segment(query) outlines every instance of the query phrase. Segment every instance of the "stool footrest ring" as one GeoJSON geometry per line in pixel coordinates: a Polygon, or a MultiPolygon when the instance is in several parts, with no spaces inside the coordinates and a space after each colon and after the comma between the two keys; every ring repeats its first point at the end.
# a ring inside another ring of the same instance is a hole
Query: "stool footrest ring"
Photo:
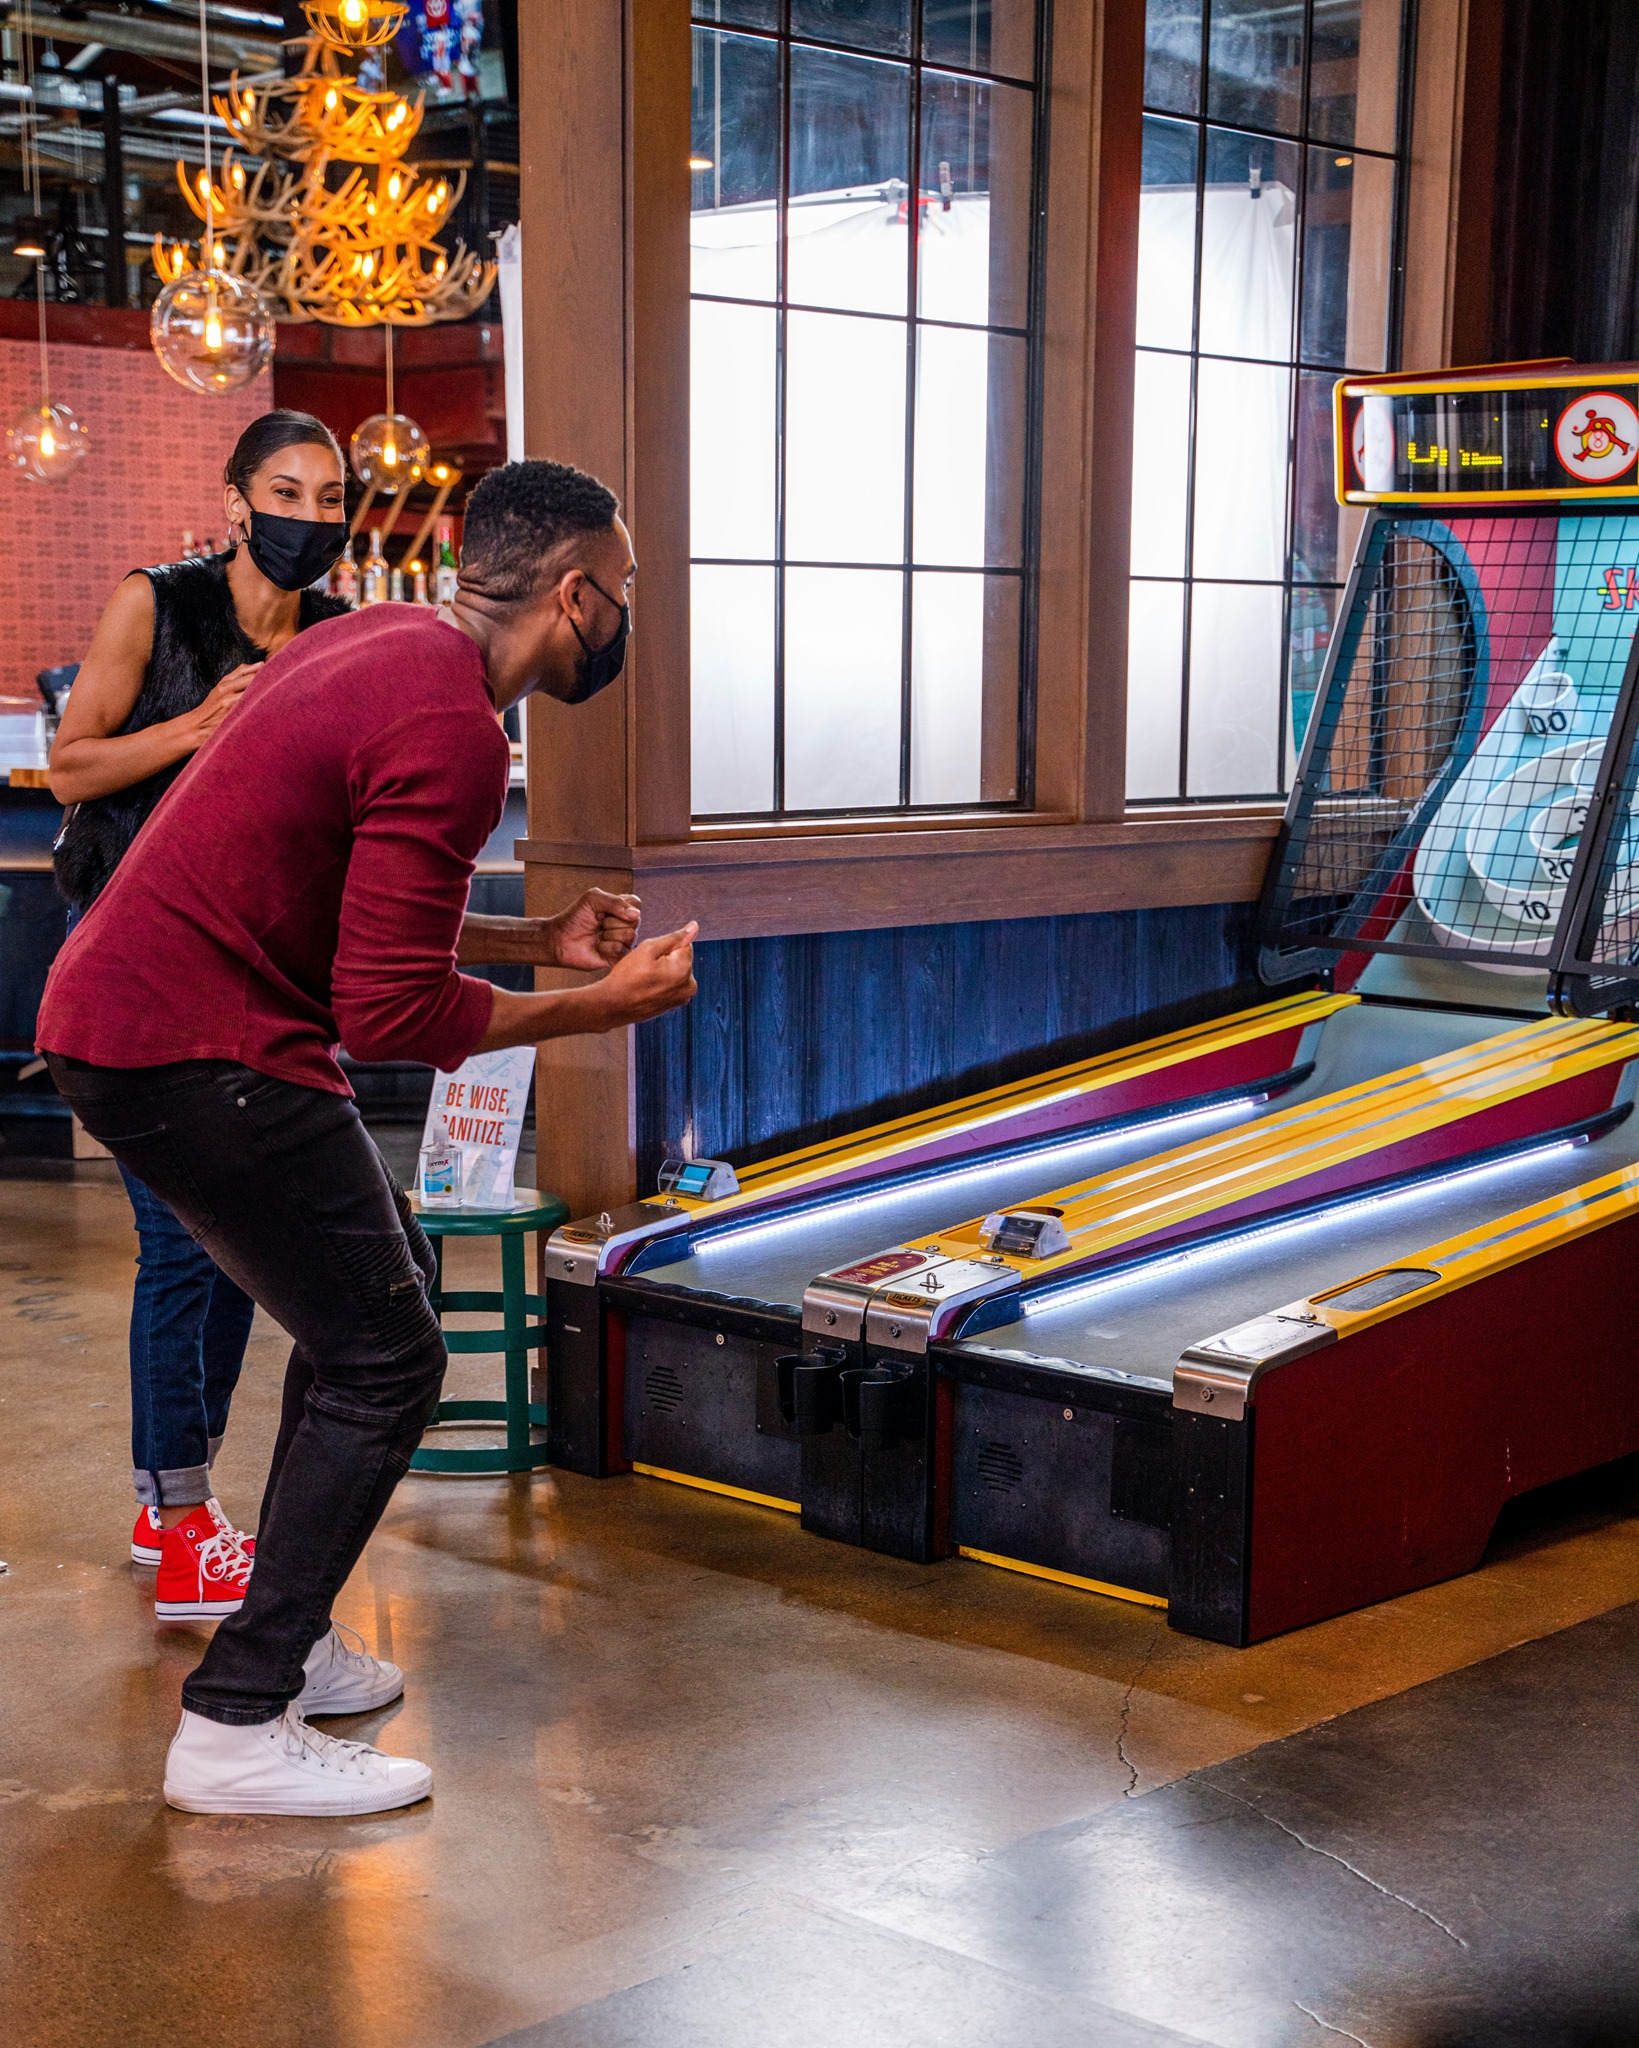
{"type": "MultiPolygon", "coordinates": [[[[500,1474],[541,1469],[547,1464],[547,1447],[544,1442],[531,1444],[520,1460],[504,1447],[458,1450],[418,1449],[411,1457],[410,1470],[427,1472],[500,1474]]],[[[506,1423],[509,1415],[506,1402],[498,1400],[455,1400],[440,1403],[429,1424],[429,1429],[448,1423],[470,1422],[506,1423]]],[[[527,1407],[530,1425],[544,1428],[548,1417],[544,1404],[532,1403],[527,1407]]]]}
{"type": "Polygon", "coordinates": [[[540,1349],[549,1340],[545,1323],[525,1324],[515,1336],[502,1331],[442,1331],[447,1351],[453,1355],[464,1353],[501,1353],[514,1349],[540,1349]]]}

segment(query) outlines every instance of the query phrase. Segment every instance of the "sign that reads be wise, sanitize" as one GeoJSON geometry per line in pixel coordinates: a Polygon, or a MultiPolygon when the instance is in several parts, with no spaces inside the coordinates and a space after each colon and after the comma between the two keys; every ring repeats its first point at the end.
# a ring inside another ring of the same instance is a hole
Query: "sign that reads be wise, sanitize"
{"type": "Polygon", "coordinates": [[[508,1208],[514,1201],[514,1172],[534,1062],[534,1048],[528,1046],[472,1056],[454,1074],[436,1074],[422,1142],[423,1155],[447,1142],[460,1159],[459,1202],[461,1207],[508,1208]]]}

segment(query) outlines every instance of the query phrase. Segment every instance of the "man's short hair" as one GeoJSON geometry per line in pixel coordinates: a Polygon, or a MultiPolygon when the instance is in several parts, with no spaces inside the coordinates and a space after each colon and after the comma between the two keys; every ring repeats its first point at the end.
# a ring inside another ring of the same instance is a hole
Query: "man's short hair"
{"type": "Polygon", "coordinates": [[[565,542],[581,534],[608,532],[619,510],[617,496],[595,478],[571,466],[546,460],[512,462],[487,473],[471,493],[465,513],[460,575],[463,586],[502,602],[526,599],[536,591],[549,558],[565,542]]]}

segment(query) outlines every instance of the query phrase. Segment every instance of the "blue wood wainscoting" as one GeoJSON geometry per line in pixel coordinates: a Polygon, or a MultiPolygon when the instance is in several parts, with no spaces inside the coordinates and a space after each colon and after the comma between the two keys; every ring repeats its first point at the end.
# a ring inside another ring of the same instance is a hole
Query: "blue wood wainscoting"
{"type": "Polygon", "coordinates": [[[1257,1000],[1251,904],[1234,904],[701,943],[694,949],[699,993],[689,1008],[637,1028],[638,1188],[648,1191],[668,1150],[749,1161],[1257,1000]]]}

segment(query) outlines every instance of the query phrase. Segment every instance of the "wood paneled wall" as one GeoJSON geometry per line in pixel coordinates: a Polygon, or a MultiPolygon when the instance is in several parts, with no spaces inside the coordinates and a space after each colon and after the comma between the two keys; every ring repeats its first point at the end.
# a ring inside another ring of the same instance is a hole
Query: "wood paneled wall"
{"type": "Polygon", "coordinates": [[[668,1149],[746,1161],[1025,1073],[1260,997],[1252,982],[1251,905],[1224,905],[715,942],[696,948],[698,996],[688,1009],[637,1029],[637,1184],[647,1192],[668,1149]]]}

